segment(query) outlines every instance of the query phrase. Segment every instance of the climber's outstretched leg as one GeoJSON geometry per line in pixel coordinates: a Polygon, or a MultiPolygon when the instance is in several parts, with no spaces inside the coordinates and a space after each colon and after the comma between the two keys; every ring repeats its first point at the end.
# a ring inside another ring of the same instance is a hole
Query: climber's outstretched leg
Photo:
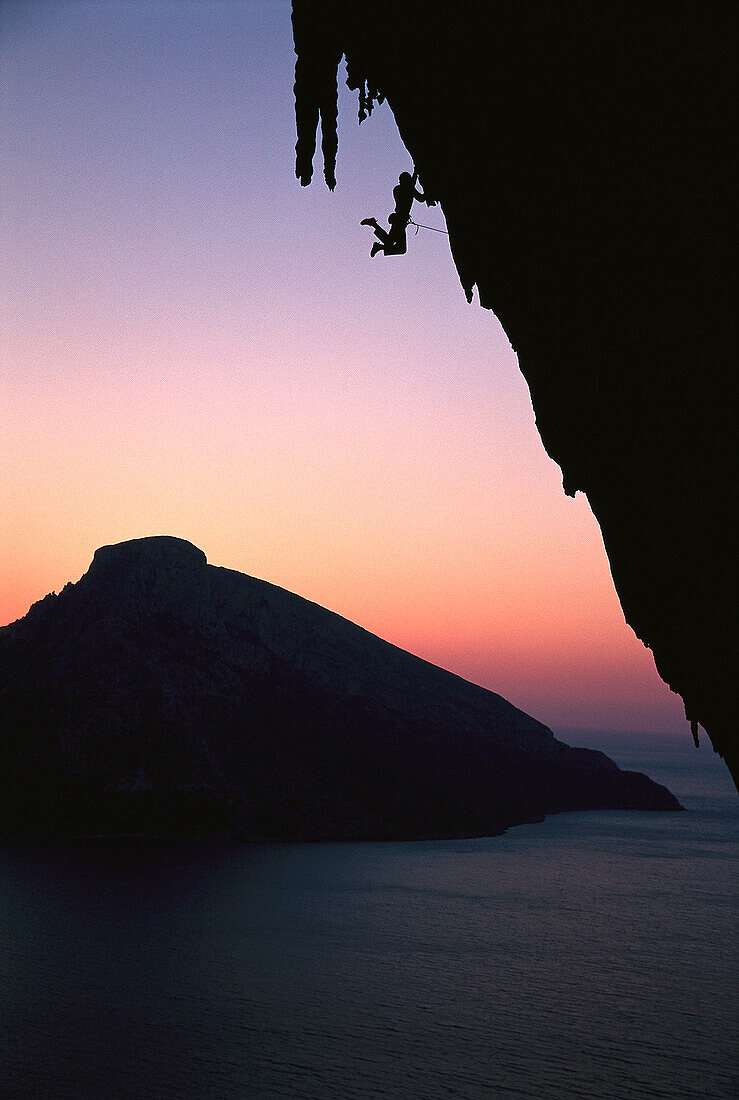
{"type": "Polygon", "coordinates": [[[375,218],[363,219],[360,224],[372,226],[377,240],[373,245],[370,254],[373,258],[378,252],[383,251],[385,255],[404,255],[407,249],[405,233],[405,220],[399,223],[393,214],[390,218],[390,229],[386,230],[380,227],[375,218]]]}
{"type": "Polygon", "coordinates": [[[378,240],[373,245],[370,254],[372,258],[380,251],[386,251],[390,240],[390,235],[387,230],[382,229],[374,218],[368,218],[363,220],[360,224],[365,225],[369,225],[373,227],[374,233],[378,240]]]}

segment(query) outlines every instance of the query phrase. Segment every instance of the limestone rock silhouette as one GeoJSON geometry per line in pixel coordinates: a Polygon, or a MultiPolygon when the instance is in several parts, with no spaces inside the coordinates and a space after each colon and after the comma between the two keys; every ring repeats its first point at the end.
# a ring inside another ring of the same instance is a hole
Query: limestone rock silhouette
{"type": "MultiPolygon", "coordinates": [[[[425,189],[444,209],[455,265],[469,301],[476,285],[482,306],[495,310],[512,343],[529,386],[543,445],[561,467],[565,492],[584,491],[601,526],[612,574],[627,620],[653,652],[661,677],[682,696],[694,733],[699,722],[738,778],[735,733],[733,630],[737,612],[733,531],[736,345],[736,180],[731,178],[735,125],[736,24],[730,4],[707,5],[555,3],[490,0],[376,2],[370,7],[327,0],[293,0],[296,53],[297,171],[302,183],[310,181],[318,94],[335,103],[336,59],[346,55],[349,86],[359,89],[360,119],[385,97],[425,189]]],[[[328,140],[331,181],[334,177],[335,142],[328,140]]]]}
{"type": "Polygon", "coordinates": [[[226,836],[270,839],[395,838],[485,835],[557,810],[597,808],[680,809],[671,793],[644,775],[622,771],[602,753],[564,746],[546,727],[499,697],[402,651],[335,614],[269,583],[207,564],[204,553],[183,540],[159,536],[100,548],[82,579],[34,605],[24,619],[0,629],[0,759],[5,786],[0,815],[0,835],[81,835],[226,836]]]}

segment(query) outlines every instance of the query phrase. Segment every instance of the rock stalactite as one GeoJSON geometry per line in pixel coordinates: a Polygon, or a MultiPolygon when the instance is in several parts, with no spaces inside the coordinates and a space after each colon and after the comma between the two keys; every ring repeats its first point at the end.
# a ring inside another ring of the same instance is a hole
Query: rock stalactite
{"type": "Polygon", "coordinates": [[[736,51],[729,5],[546,3],[511,0],[347,4],[331,0],[294,0],[299,178],[309,183],[317,117],[322,117],[326,180],[334,184],[335,136],[325,134],[335,102],[327,93],[344,54],[351,86],[360,92],[360,118],[385,97],[426,192],[441,202],[454,259],[468,301],[477,287],[481,305],[494,310],[506,329],[528,383],[543,444],[561,467],[565,492],[584,491],[600,524],[615,584],[628,622],[653,653],[660,676],[682,697],[694,732],[700,722],[737,777],[739,764],[733,732],[733,655],[730,645],[736,591],[731,512],[736,491],[729,472],[735,432],[731,398],[735,357],[734,243],[736,187],[727,177],[735,131],[731,113],[736,51]]]}

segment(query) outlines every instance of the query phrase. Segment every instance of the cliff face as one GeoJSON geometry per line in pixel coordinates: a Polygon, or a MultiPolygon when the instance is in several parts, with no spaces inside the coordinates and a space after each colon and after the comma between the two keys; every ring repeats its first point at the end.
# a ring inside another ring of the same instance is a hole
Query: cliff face
{"type": "Polygon", "coordinates": [[[365,838],[484,835],[555,810],[597,808],[680,809],[672,794],[643,775],[622,771],[602,753],[566,747],[545,727],[497,696],[400,650],[334,614],[268,583],[207,564],[203,552],[181,540],[162,536],[99,549],[86,576],[34,605],[25,618],[0,630],[0,768],[5,783],[0,808],[0,835],[75,835],[133,833],[174,836],[211,835],[282,839],[365,838]]]}
{"type": "Polygon", "coordinates": [[[600,524],[617,591],[628,622],[653,652],[660,675],[682,698],[694,732],[700,722],[737,777],[739,764],[733,733],[733,662],[728,641],[736,590],[730,516],[736,492],[728,474],[735,433],[730,397],[735,358],[732,227],[737,190],[727,180],[736,51],[728,5],[522,3],[518,0],[436,3],[409,0],[362,5],[294,0],[298,177],[310,181],[316,119],[321,114],[327,182],[333,183],[333,142],[325,137],[335,110],[336,64],[346,54],[350,86],[358,87],[363,111],[386,97],[425,191],[439,200],[447,220],[452,252],[468,300],[477,286],[481,305],[496,311],[511,341],[530,390],[543,445],[562,468],[565,493],[585,492],[600,524]]]}

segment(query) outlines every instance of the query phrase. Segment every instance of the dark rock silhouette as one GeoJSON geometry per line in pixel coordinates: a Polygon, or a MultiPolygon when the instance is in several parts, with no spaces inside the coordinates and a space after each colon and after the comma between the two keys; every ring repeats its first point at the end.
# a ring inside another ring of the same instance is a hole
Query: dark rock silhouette
{"type": "Polygon", "coordinates": [[[203,553],[182,539],[156,537],[100,548],[83,579],[33,605],[26,617],[0,630],[0,755],[5,783],[0,820],[3,835],[86,835],[128,833],[171,836],[210,835],[284,839],[430,837],[490,834],[553,811],[591,808],[680,809],[671,793],[641,774],[622,771],[602,753],[564,746],[548,729],[501,698],[394,647],[335,614],[273,585],[207,563],[203,553]]]}
{"type": "MultiPolygon", "coordinates": [[[[729,641],[736,618],[733,503],[735,329],[736,181],[728,178],[735,140],[736,25],[731,4],[549,2],[378,0],[371,8],[330,0],[294,0],[298,174],[303,184],[310,181],[316,95],[336,86],[335,62],[346,54],[349,85],[360,92],[360,119],[385,97],[426,190],[444,209],[454,261],[469,301],[476,284],[482,306],[495,310],[509,336],[529,386],[543,444],[562,469],[565,492],[585,491],[601,527],[615,583],[627,620],[653,652],[661,677],[682,697],[694,734],[700,722],[737,777],[733,649],[729,641]]],[[[326,176],[334,180],[335,141],[326,176]]]]}

